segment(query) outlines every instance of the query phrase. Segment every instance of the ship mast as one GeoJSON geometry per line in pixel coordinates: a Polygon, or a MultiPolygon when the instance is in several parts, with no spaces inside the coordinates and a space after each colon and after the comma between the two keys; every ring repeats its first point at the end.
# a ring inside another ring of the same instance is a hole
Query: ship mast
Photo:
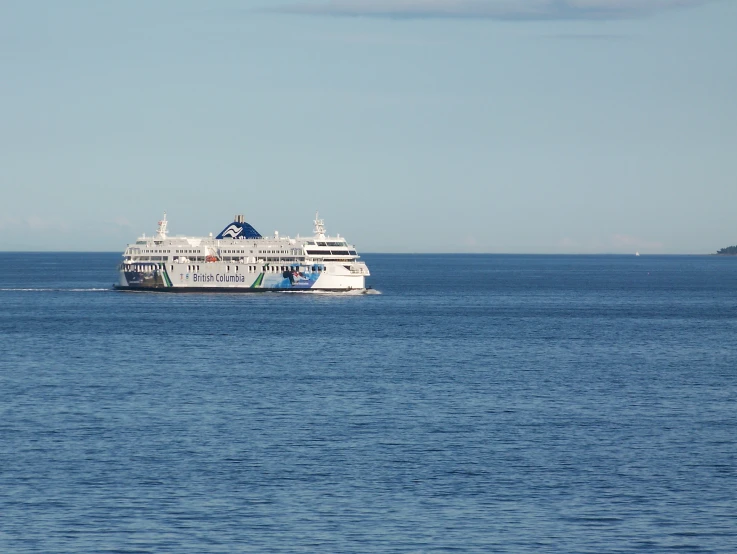
{"type": "Polygon", "coordinates": [[[162,240],[166,239],[167,221],[166,216],[166,212],[164,212],[163,219],[158,222],[157,232],[156,239],[158,240],[162,240]]]}
{"type": "Polygon", "coordinates": [[[316,211],[314,223],[315,227],[314,226],[314,231],[317,237],[324,239],[325,237],[325,229],[324,220],[319,218],[319,213],[316,211]]]}

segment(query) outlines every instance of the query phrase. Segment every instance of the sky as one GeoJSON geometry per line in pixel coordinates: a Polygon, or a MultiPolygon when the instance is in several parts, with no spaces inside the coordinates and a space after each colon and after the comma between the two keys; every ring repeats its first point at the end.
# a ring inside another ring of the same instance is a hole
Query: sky
{"type": "Polygon", "coordinates": [[[331,234],[340,233],[364,252],[612,253],[669,254],[710,253],[737,242],[737,0],[256,0],[0,1],[0,250],[120,251],[142,233],[151,234],[165,210],[172,234],[199,235],[219,232],[240,212],[261,234],[308,235],[317,209],[331,234]]]}

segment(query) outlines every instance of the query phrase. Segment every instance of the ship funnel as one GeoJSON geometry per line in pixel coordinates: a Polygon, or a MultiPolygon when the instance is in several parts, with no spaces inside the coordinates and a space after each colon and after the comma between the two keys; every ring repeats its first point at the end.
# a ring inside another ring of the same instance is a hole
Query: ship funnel
{"type": "Polygon", "coordinates": [[[249,224],[245,221],[244,215],[239,214],[234,216],[234,221],[219,233],[216,238],[219,240],[227,238],[238,239],[247,239],[262,238],[262,236],[249,224]]]}

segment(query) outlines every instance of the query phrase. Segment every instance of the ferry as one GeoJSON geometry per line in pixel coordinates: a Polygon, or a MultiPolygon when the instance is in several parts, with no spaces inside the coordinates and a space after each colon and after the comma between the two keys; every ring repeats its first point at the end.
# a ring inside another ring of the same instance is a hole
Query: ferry
{"type": "Polygon", "coordinates": [[[353,291],[367,292],[366,279],[370,274],[368,268],[358,255],[355,247],[338,234],[333,237],[326,234],[324,221],[315,213],[313,236],[304,238],[275,235],[264,237],[240,214],[215,237],[211,233],[206,237],[170,236],[167,231],[168,223],[165,212],[153,237],[142,236],[126,247],[118,271],[118,281],[113,288],[124,291],[202,292],[330,291],[337,292],[353,291]]]}

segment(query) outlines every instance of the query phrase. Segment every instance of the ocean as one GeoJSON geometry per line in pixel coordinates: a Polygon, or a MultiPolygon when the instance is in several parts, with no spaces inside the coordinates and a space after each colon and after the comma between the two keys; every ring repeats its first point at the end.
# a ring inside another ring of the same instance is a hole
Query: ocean
{"type": "Polygon", "coordinates": [[[233,294],[229,295],[112,292],[119,253],[0,253],[0,551],[10,553],[451,552],[568,553],[737,552],[737,258],[710,256],[365,255],[376,295],[233,294]]]}

